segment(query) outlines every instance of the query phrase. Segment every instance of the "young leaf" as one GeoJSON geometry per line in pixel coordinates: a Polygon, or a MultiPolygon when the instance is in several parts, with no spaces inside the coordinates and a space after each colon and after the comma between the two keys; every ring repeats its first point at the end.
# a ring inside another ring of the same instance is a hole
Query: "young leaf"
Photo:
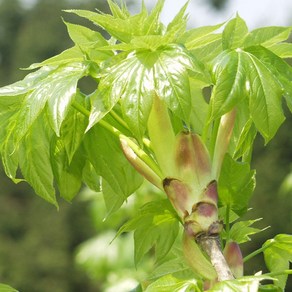
{"type": "Polygon", "coordinates": [[[99,32],[95,31],[92,30],[83,26],[70,23],[66,22],[63,22],[66,24],[68,31],[70,37],[74,43],[78,46],[82,46],[93,47],[98,46],[96,47],[102,46],[106,46],[109,44],[106,40],[99,32]]]}
{"type": "Polygon", "coordinates": [[[281,58],[291,58],[292,56],[292,44],[290,43],[277,43],[277,44],[270,46],[269,49],[271,51],[275,54],[281,58]]]}
{"type": "Polygon", "coordinates": [[[82,63],[74,63],[66,66],[54,67],[44,67],[35,72],[30,74],[22,81],[17,82],[13,84],[0,89],[0,95],[6,96],[10,96],[22,94],[26,94],[23,99],[23,101],[18,113],[15,133],[18,142],[22,139],[44,109],[46,104],[48,103],[48,108],[51,125],[57,135],[59,135],[60,128],[70,106],[72,98],[75,94],[78,80],[85,74],[86,66],[82,63]]]}
{"type": "Polygon", "coordinates": [[[175,115],[179,117],[188,124],[189,123],[191,108],[190,87],[188,70],[201,71],[201,68],[196,67],[195,61],[187,51],[182,47],[178,45],[173,45],[160,50],[157,60],[154,66],[154,76],[155,88],[158,96],[165,101],[169,108],[175,115]]]}
{"type": "Polygon", "coordinates": [[[146,204],[142,207],[139,213],[136,217],[129,221],[120,228],[118,235],[124,232],[134,231],[135,253],[135,264],[138,265],[146,253],[155,245],[155,252],[157,260],[158,261],[162,260],[169,252],[179,232],[179,223],[177,216],[168,200],[161,200],[159,201],[153,201],[146,204]]]}
{"type": "Polygon", "coordinates": [[[253,225],[256,221],[257,222],[262,219],[255,219],[257,220],[253,220],[243,221],[237,222],[233,224],[230,230],[229,237],[229,239],[240,244],[251,240],[249,236],[255,234],[256,234],[268,228],[260,229],[249,226],[253,225]]]}
{"type": "Polygon", "coordinates": [[[186,291],[198,292],[202,291],[202,289],[201,285],[197,280],[193,279],[180,279],[176,278],[172,275],[167,275],[163,277],[152,283],[146,288],[145,292],[159,292],[180,291],[186,291]]]}
{"type": "Polygon", "coordinates": [[[244,40],[248,33],[248,29],[244,20],[238,15],[236,15],[236,17],[227,23],[227,24],[224,29],[222,36],[222,42],[223,50],[230,49],[235,49],[241,47],[242,44],[244,40]]]}
{"type": "Polygon", "coordinates": [[[281,86],[282,91],[284,96],[287,100],[288,104],[292,102],[292,86],[291,82],[292,78],[292,69],[290,65],[279,57],[273,53],[269,50],[261,46],[252,47],[245,50],[250,53],[263,63],[270,71],[274,78],[281,86]]]}
{"type": "Polygon", "coordinates": [[[274,44],[277,43],[287,40],[290,34],[292,27],[291,27],[270,26],[272,27],[266,27],[258,28],[250,32],[247,36],[244,42],[244,47],[246,48],[252,46],[261,45],[266,47],[274,44]]]}
{"type": "Polygon", "coordinates": [[[228,112],[238,103],[246,97],[245,78],[246,72],[246,68],[242,59],[241,53],[233,50],[234,51],[224,51],[215,59],[214,64],[215,86],[212,93],[211,100],[211,115],[210,119],[213,120],[220,117],[224,114],[228,112]]]}
{"type": "Polygon", "coordinates": [[[243,61],[246,67],[246,76],[247,80],[246,85],[249,95],[249,103],[250,113],[255,124],[258,130],[264,138],[266,143],[274,136],[278,129],[285,119],[283,114],[281,102],[282,91],[279,84],[271,72],[270,67],[262,62],[255,56],[248,52],[242,54],[243,61]]]}
{"type": "Polygon", "coordinates": [[[0,292],[19,292],[19,291],[15,289],[8,285],[4,284],[1,283],[0,286],[0,292]]]}
{"type": "MultiPolygon", "coordinates": [[[[264,256],[266,264],[268,268],[271,272],[276,272],[283,271],[289,268],[289,263],[292,263],[292,235],[284,234],[279,234],[274,238],[269,240],[264,243],[263,247],[267,249],[264,250],[264,256]]],[[[284,289],[286,284],[287,279],[287,275],[282,275],[275,277],[278,280],[273,283],[278,286],[282,289],[284,289]]]]}
{"type": "Polygon", "coordinates": [[[141,139],[146,129],[146,124],[151,108],[154,89],[160,98],[164,100],[170,110],[176,115],[188,123],[191,110],[190,90],[188,70],[197,70],[201,73],[201,68],[197,67],[194,60],[187,52],[184,48],[178,45],[172,45],[164,47],[153,52],[149,50],[139,51],[129,54],[126,58],[116,62],[106,70],[105,75],[101,80],[97,92],[91,97],[92,103],[92,107],[88,129],[98,122],[105,114],[111,110],[118,101],[120,101],[124,119],[137,139],[141,139]]]}
{"type": "Polygon", "coordinates": [[[219,203],[224,206],[228,206],[235,212],[239,215],[244,214],[247,210],[248,204],[254,189],[255,185],[255,171],[251,170],[248,163],[241,163],[233,160],[228,153],[224,159],[218,183],[219,203]]]}
{"type": "Polygon", "coordinates": [[[32,126],[29,131],[24,138],[20,146],[19,153],[19,165],[23,176],[28,183],[32,186],[36,193],[44,199],[53,204],[57,206],[57,202],[55,196],[55,190],[53,184],[53,172],[51,167],[50,156],[50,151],[48,146],[52,137],[53,132],[51,130],[48,126],[48,122],[44,118],[43,116],[40,116],[38,120],[32,126]]]}
{"type": "Polygon", "coordinates": [[[248,291],[252,292],[259,291],[258,289],[259,287],[260,281],[267,280],[271,280],[272,278],[268,276],[264,275],[257,275],[258,273],[254,276],[247,276],[239,278],[235,280],[224,281],[216,283],[212,288],[207,291],[214,292],[222,292],[220,291],[229,292],[248,291]]]}
{"type": "MultiPolygon", "coordinates": [[[[60,132],[60,137],[61,139],[67,154],[69,163],[70,163],[76,151],[80,146],[83,139],[88,122],[88,117],[71,107],[68,111],[68,113],[62,124],[60,132]]],[[[78,99],[84,100],[84,96],[80,94],[75,96],[80,98],[78,99]]]]}
{"type": "Polygon", "coordinates": [[[112,135],[100,126],[97,125],[87,133],[84,139],[85,154],[90,162],[93,166],[97,174],[104,178],[116,196],[119,203],[117,206],[116,201],[110,201],[111,205],[116,206],[115,211],[126,200],[128,196],[132,194],[142,183],[142,178],[128,162],[122,152],[118,138],[112,135]]]}

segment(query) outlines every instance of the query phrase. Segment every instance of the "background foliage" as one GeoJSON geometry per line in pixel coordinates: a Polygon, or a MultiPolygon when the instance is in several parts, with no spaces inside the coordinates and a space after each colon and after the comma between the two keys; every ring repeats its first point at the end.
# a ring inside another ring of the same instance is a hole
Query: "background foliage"
{"type": "MultiPolygon", "coordinates": [[[[132,255],[119,261],[115,258],[110,261],[100,258],[102,247],[101,241],[93,241],[96,235],[108,242],[113,233],[104,233],[105,229],[116,230],[133,211],[136,203],[141,206],[141,202],[135,202],[105,223],[101,222],[105,213],[100,196],[85,194],[77,197],[72,205],[61,201],[59,211],[38,197],[33,195],[31,189],[25,184],[15,185],[6,178],[1,170],[0,186],[0,278],[1,282],[8,283],[21,291],[63,291],[104,291],[119,279],[130,282],[133,271],[132,255]],[[100,250],[91,250],[96,255],[90,263],[78,246],[88,238],[99,245],[100,250]],[[117,264],[115,272],[113,264],[117,264]]],[[[71,45],[66,29],[61,20],[61,9],[76,8],[108,10],[103,1],[80,1],[78,6],[76,1],[54,0],[42,0],[30,9],[25,9],[18,0],[1,0],[0,8],[0,85],[8,84],[23,77],[26,73],[15,69],[43,60],[58,53],[71,45]]],[[[256,236],[252,242],[245,245],[245,251],[253,250],[260,246],[266,239],[274,237],[278,233],[292,233],[292,194],[279,194],[279,187],[291,168],[292,154],[292,138],[291,134],[292,118],[281,127],[274,140],[264,149],[262,139],[257,140],[254,156],[253,168],[257,169],[257,188],[251,204],[252,209],[247,216],[251,218],[264,217],[263,223],[258,223],[257,227],[262,228],[271,224],[270,228],[256,236]]],[[[247,273],[253,273],[263,266],[261,257],[256,257],[253,261],[254,270],[247,273]]],[[[131,244],[127,238],[122,238],[121,246],[131,244]]],[[[145,270],[151,268],[151,262],[144,262],[145,270]]],[[[216,6],[221,1],[211,1],[216,6]]],[[[134,274],[137,279],[144,275],[134,274]]],[[[292,285],[288,283],[287,289],[292,289],[292,285]]],[[[152,189],[147,193],[151,196],[152,189]]]]}

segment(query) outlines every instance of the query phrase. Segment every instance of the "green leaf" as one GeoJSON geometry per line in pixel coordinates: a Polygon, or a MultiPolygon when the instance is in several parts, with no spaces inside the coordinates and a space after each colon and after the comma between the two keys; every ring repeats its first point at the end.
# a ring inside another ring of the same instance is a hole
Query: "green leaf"
{"type": "Polygon", "coordinates": [[[97,125],[87,133],[84,140],[85,153],[89,161],[93,166],[97,174],[103,177],[114,193],[119,204],[114,201],[108,202],[112,205],[107,207],[110,213],[116,211],[127,198],[130,195],[140,186],[143,180],[142,178],[128,162],[122,152],[118,138],[99,126],[97,125]]]}
{"type": "Polygon", "coordinates": [[[111,0],[109,4],[111,9],[112,9],[113,15],[105,14],[98,13],[84,10],[67,10],[66,12],[77,14],[78,16],[83,17],[91,21],[95,24],[103,28],[112,36],[118,40],[125,43],[130,43],[133,37],[137,36],[148,35],[152,35],[161,34],[161,29],[162,25],[159,20],[160,15],[164,4],[164,0],[159,0],[156,5],[153,9],[149,16],[147,11],[143,5],[140,13],[132,16],[128,12],[125,8],[122,10],[115,4],[111,0]]]}
{"type": "Polygon", "coordinates": [[[162,49],[154,66],[154,80],[156,93],[161,99],[165,101],[169,109],[177,116],[187,123],[189,123],[191,108],[191,102],[189,78],[188,70],[192,70],[201,72],[201,68],[195,64],[195,60],[190,55],[182,46],[174,45],[166,48],[162,49]]]}
{"type": "Polygon", "coordinates": [[[292,43],[277,43],[277,44],[270,46],[269,49],[270,50],[275,54],[281,58],[292,58],[292,43]]]}
{"type": "Polygon", "coordinates": [[[67,27],[69,35],[73,42],[78,46],[86,46],[90,47],[101,46],[106,46],[109,44],[106,40],[99,32],[95,31],[83,26],[70,23],[64,21],[67,27]]]}
{"type": "Polygon", "coordinates": [[[43,61],[39,63],[34,63],[29,66],[26,70],[33,70],[42,67],[46,66],[55,67],[69,63],[76,63],[84,61],[84,55],[81,51],[79,47],[75,46],[66,50],[65,50],[59,54],[43,61]]]}
{"type": "Polygon", "coordinates": [[[111,0],[107,0],[108,4],[113,16],[117,18],[125,19],[129,17],[130,15],[128,11],[127,11],[124,3],[123,2],[121,3],[122,7],[121,9],[116,3],[111,0]]]}
{"type": "Polygon", "coordinates": [[[173,45],[164,47],[156,51],[145,50],[129,54],[126,59],[118,60],[106,69],[105,75],[101,80],[97,91],[91,96],[92,108],[90,116],[88,129],[98,122],[105,114],[111,110],[118,101],[120,101],[124,119],[137,139],[141,139],[145,131],[148,117],[150,112],[154,91],[155,90],[158,96],[165,101],[168,107],[174,114],[182,119],[187,123],[189,122],[191,107],[190,88],[188,70],[197,70],[201,75],[201,68],[195,64],[194,60],[187,52],[184,48],[178,45],[173,45]]]}
{"type": "MultiPolygon", "coordinates": [[[[264,251],[264,256],[266,264],[268,268],[271,272],[276,272],[283,271],[289,268],[289,263],[292,263],[292,235],[284,234],[278,234],[275,238],[268,240],[264,243],[263,248],[267,248],[264,251]]],[[[286,283],[287,279],[287,275],[282,275],[274,277],[278,280],[273,282],[274,284],[284,290],[286,283]]]]}
{"type": "Polygon", "coordinates": [[[23,140],[20,146],[19,153],[19,164],[22,174],[25,179],[33,188],[38,195],[49,202],[57,206],[57,203],[55,195],[55,190],[53,184],[53,172],[51,167],[50,156],[50,150],[48,146],[50,144],[52,133],[42,115],[33,125],[30,130],[26,135],[23,140]]]}
{"type": "Polygon", "coordinates": [[[214,64],[215,86],[212,93],[211,100],[211,115],[210,119],[213,120],[220,117],[224,114],[228,112],[238,103],[244,99],[247,95],[245,85],[245,81],[246,69],[244,65],[244,61],[242,59],[242,55],[240,52],[232,50],[233,51],[224,51],[215,59],[214,64]]]}
{"type": "MultiPolygon", "coordinates": [[[[188,50],[191,50],[195,48],[200,47],[205,44],[209,42],[214,36],[213,32],[217,30],[222,27],[224,23],[223,23],[211,26],[206,26],[195,28],[192,29],[187,31],[179,38],[178,42],[184,44],[188,50]]],[[[218,36],[222,37],[221,36],[220,33],[218,36]]]]}
{"type": "Polygon", "coordinates": [[[170,292],[168,291],[177,292],[183,291],[186,292],[200,292],[202,288],[198,281],[194,279],[180,279],[176,278],[172,275],[167,275],[163,277],[152,283],[146,288],[145,292],[170,292]]]}
{"type": "Polygon", "coordinates": [[[239,215],[244,214],[247,210],[250,197],[251,198],[253,191],[255,187],[255,171],[251,170],[248,163],[244,163],[238,162],[232,159],[228,153],[224,159],[218,183],[219,203],[224,206],[228,206],[235,212],[239,215]]]}
{"type": "MultiPolygon", "coordinates": [[[[78,149],[82,142],[88,122],[88,117],[78,111],[72,107],[68,111],[68,113],[62,124],[60,132],[60,136],[68,157],[69,164],[70,163],[77,149],[78,149]]],[[[75,95],[83,102],[84,96],[80,94],[75,95]]]]}
{"type": "Polygon", "coordinates": [[[185,259],[183,255],[177,256],[178,255],[173,255],[174,258],[172,258],[169,260],[164,262],[160,265],[154,269],[154,270],[151,274],[149,279],[157,279],[170,274],[174,275],[177,274],[185,274],[189,272],[190,271],[190,267],[186,264],[185,259]]]}
{"type": "Polygon", "coordinates": [[[246,48],[251,46],[262,45],[266,47],[274,44],[277,43],[287,40],[290,34],[292,27],[291,27],[269,26],[271,27],[266,27],[258,28],[250,32],[246,38],[244,42],[244,47],[246,48]]]}
{"type": "Polygon", "coordinates": [[[0,292],[17,292],[19,291],[13,288],[8,285],[4,284],[1,283],[0,286],[0,292]]]}
{"type": "Polygon", "coordinates": [[[222,292],[220,291],[228,292],[249,291],[253,292],[258,291],[260,281],[267,280],[271,280],[271,277],[264,275],[256,275],[254,276],[248,276],[239,278],[235,280],[222,281],[222,282],[217,283],[210,289],[207,291],[214,292],[222,292]]]}
{"type": "Polygon", "coordinates": [[[230,49],[235,49],[241,47],[244,41],[244,40],[248,33],[248,29],[244,20],[238,15],[236,15],[236,17],[228,22],[225,28],[224,29],[222,36],[222,42],[223,50],[230,49]]]}
{"type": "Polygon", "coordinates": [[[189,4],[190,0],[188,0],[182,7],[175,17],[168,25],[166,31],[166,35],[172,36],[176,39],[182,35],[185,32],[187,24],[188,17],[186,14],[186,10],[189,4]]]}
{"type": "Polygon", "coordinates": [[[155,245],[155,252],[157,261],[162,260],[169,252],[179,232],[179,223],[177,216],[168,200],[161,200],[159,201],[153,201],[146,204],[142,207],[138,215],[129,221],[120,228],[118,235],[124,232],[134,231],[135,255],[135,264],[138,265],[146,253],[155,245]]]}
{"type": "Polygon", "coordinates": [[[270,67],[265,64],[251,53],[246,52],[242,54],[243,61],[246,67],[246,75],[247,81],[246,86],[248,91],[250,103],[249,101],[250,114],[258,130],[264,138],[266,143],[274,136],[278,129],[285,119],[283,114],[281,102],[282,91],[280,85],[271,72],[270,67]]]}
{"type": "Polygon", "coordinates": [[[261,229],[255,228],[250,226],[262,219],[255,219],[257,220],[253,220],[243,221],[237,222],[233,224],[230,230],[229,237],[229,239],[238,243],[243,243],[251,240],[249,236],[255,234],[256,234],[267,229],[268,228],[261,229]]]}
{"type": "Polygon", "coordinates": [[[291,84],[292,76],[292,69],[290,65],[279,57],[266,48],[260,46],[252,47],[245,50],[250,53],[262,62],[269,70],[273,76],[273,77],[281,86],[282,91],[286,99],[288,104],[292,102],[292,82],[291,84]]]}
{"type": "Polygon", "coordinates": [[[82,181],[92,190],[96,192],[100,192],[101,190],[100,176],[97,174],[94,168],[91,163],[87,160],[86,159],[85,165],[82,172],[82,181]]]}
{"type": "Polygon", "coordinates": [[[60,128],[71,104],[72,97],[75,95],[78,80],[85,74],[86,67],[83,63],[74,63],[66,66],[54,67],[44,67],[35,72],[28,75],[24,80],[0,89],[0,95],[6,96],[17,95],[26,93],[18,113],[16,128],[15,127],[17,141],[20,141],[30,129],[33,124],[44,109],[46,104],[48,103],[48,109],[51,125],[57,135],[59,135],[60,128]]]}
{"type": "Polygon", "coordinates": [[[81,187],[82,169],[84,165],[85,161],[83,156],[79,154],[75,155],[73,159],[69,162],[65,147],[62,140],[55,137],[53,140],[51,147],[51,163],[54,175],[60,194],[60,196],[67,200],[67,201],[71,201],[76,195],[79,191],[81,187]]]}

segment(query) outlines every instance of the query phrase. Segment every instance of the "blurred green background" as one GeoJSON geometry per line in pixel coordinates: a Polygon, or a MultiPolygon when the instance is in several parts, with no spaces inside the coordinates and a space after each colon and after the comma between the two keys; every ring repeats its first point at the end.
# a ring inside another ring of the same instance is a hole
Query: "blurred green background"
{"type": "MultiPolygon", "coordinates": [[[[132,236],[124,235],[109,245],[118,227],[135,213],[135,208],[154,195],[154,190],[147,185],[135,199],[130,200],[128,206],[103,223],[106,213],[101,195],[85,190],[70,204],[61,200],[59,211],[35,195],[29,186],[23,183],[16,185],[9,180],[1,168],[0,173],[0,282],[9,284],[22,292],[65,292],[84,291],[123,292],[136,285],[138,280],[143,278],[152,265],[151,260],[146,260],[143,264],[143,269],[136,270],[133,263],[132,246],[132,236]]],[[[80,23],[80,19],[69,18],[60,10],[73,8],[108,10],[105,0],[53,0],[25,1],[26,5],[17,0],[0,0],[0,86],[14,82],[28,73],[17,69],[26,67],[33,63],[41,61],[58,53],[72,45],[61,19],[66,16],[66,20],[80,23]]],[[[262,228],[268,226],[272,227],[253,237],[253,241],[242,246],[245,254],[259,248],[263,242],[279,233],[292,233],[292,178],[288,176],[292,168],[292,115],[287,114],[288,118],[273,141],[265,147],[261,138],[257,139],[254,152],[253,167],[257,169],[257,188],[250,205],[252,209],[245,218],[264,218],[256,227],[262,228]]],[[[263,265],[262,256],[258,256],[248,264],[247,273],[257,272],[263,265]]],[[[226,8],[226,1],[208,0],[213,13],[218,13],[226,8]]],[[[292,291],[292,282],[290,278],[286,291],[292,291]]],[[[268,21],[260,25],[269,25],[268,21]]]]}

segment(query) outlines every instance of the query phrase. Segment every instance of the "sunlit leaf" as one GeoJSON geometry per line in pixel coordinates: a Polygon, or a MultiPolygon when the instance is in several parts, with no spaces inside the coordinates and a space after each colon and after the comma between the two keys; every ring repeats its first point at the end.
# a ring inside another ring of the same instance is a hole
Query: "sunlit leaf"
{"type": "Polygon", "coordinates": [[[233,107],[247,96],[245,80],[246,70],[243,59],[241,54],[236,51],[232,50],[233,51],[225,51],[218,56],[214,62],[215,87],[214,87],[211,98],[211,105],[212,111],[210,119],[212,120],[218,118],[224,114],[230,111],[233,107]]]}
{"type": "Polygon", "coordinates": [[[156,51],[145,50],[130,54],[125,58],[109,67],[105,75],[101,80],[97,91],[91,96],[92,106],[88,129],[98,122],[105,114],[111,110],[118,101],[120,100],[123,116],[130,129],[139,140],[144,133],[146,128],[146,124],[151,108],[154,90],[155,90],[158,96],[165,101],[168,107],[174,114],[182,119],[187,123],[189,122],[191,107],[190,88],[188,70],[192,70],[201,72],[201,68],[195,64],[195,60],[186,52],[184,48],[178,45],[172,45],[156,51]]]}
{"type": "MultiPolygon", "coordinates": [[[[264,250],[264,256],[266,264],[268,268],[271,272],[276,272],[283,271],[289,268],[290,263],[292,263],[292,235],[286,234],[278,234],[274,238],[269,240],[264,243],[263,247],[267,249],[264,250]]],[[[286,284],[287,279],[287,275],[280,275],[275,277],[278,280],[273,283],[278,286],[282,289],[284,289],[286,284]]]]}
{"type": "Polygon", "coordinates": [[[234,18],[235,19],[230,20],[225,27],[222,35],[222,39],[223,49],[235,49],[239,47],[243,44],[244,40],[248,33],[248,29],[244,20],[238,15],[234,18]]]}
{"type": "Polygon", "coordinates": [[[270,50],[275,54],[281,58],[292,58],[292,43],[286,43],[282,42],[284,43],[278,43],[274,45],[269,47],[269,51],[270,50]]]}
{"type": "Polygon", "coordinates": [[[244,42],[244,47],[248,47],[258,45],[269,46],[279,42],[287,40],[290,34],[292,27],[270,26],[271,27],[266,27],[258,28],[250,32],[247,36],[244,42]]]}
{"type": "Polygon", "coordinates": [[[236,279],[237,280],[232,280],[219,282],[217,283],[210,289],[207,291],[214,292],[222,292],[220,291],[229,292],[235,292],[244,291],[257,292],[259,287],[260,281],[267,280],[271,280],[271,277],[263,275],[262,276],[258,275],[254,275],[256,276],[248,276],[236,279]]]}
{"type": "Polygon", "coordinates": [[[265,139],[266,143],[273,137],[284,120],[281,101],[282,93],[281,87],[271,72],[270,68],[255,56],[252,54],[247,52],[242,54],[243,61],[246,67],[246,74],[247,82],[246,86],[248,90],[249,98],[250,102],[249,103],[250,112],[257,129],[265,139]]]}
{"type": "Polygon", "coordinates": [[[166,292],[173,291],[198,292],[202,291],[201,288],[202,288],[200,284],[197,280],[193,279],[182,279],[176,278],[172,275],[167,275],[163,277],[162,277],[153,283],[152,283],[146,288],[145,292],[166,292]]]}
{"type": "Polygon", "coordinates": [[[4,284],[1,283],[0,286],[0,292],[17,292],[19,291],[15,289],[8,285],[4,284]]]}
{"type": "Polygon", "coordinates": [[[250,226],[252,225],[262,219],[255,219],[257,220],[240,221],[233,224],[230,230],[229,236],[230,240],[234,241],[238,243],[243,243],[251,240],[250,237],[250,235],[256,234],[268,228],[261,229],[252,227],[250,226]]]}

